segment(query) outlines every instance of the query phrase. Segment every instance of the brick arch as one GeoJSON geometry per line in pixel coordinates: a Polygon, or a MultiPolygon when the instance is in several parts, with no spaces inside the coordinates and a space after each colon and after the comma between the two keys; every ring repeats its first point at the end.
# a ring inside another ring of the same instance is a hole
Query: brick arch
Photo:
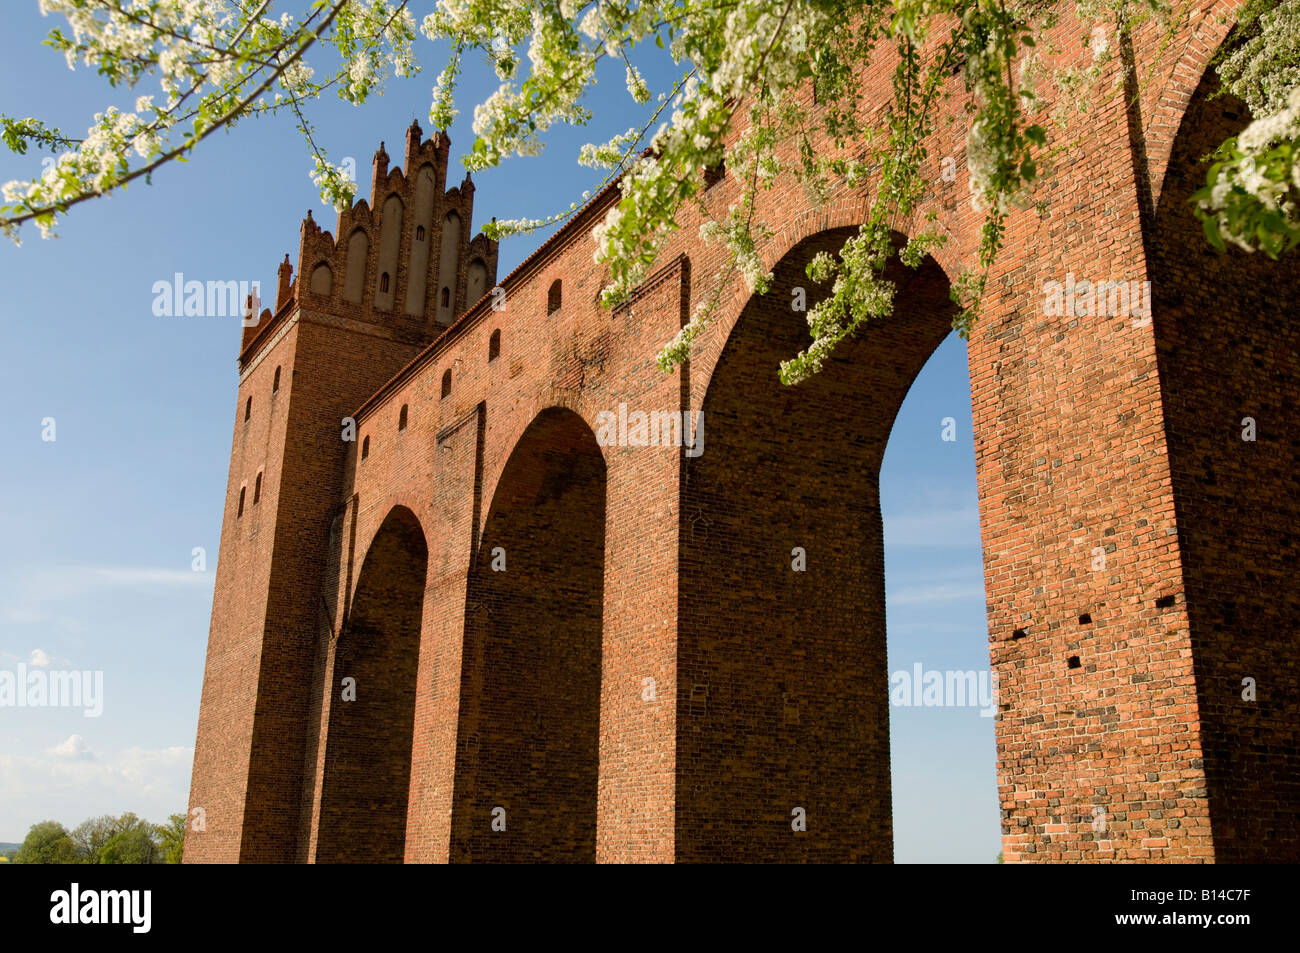
{"type": "Polygon", "coordinates": [[[1189,197],[1205,183],[1201,157],[1248,124],[1246,104],[1230,96],[1216,96],[1218,78],[1207,71],[1190,100],[1171,150],[1165,184],[1149,234],[1150,304],[1167,432],[1169,466],[1175,501],[1210,820],[1217,862],[1279,862],[1300,857],[1300,831],[1278,819],[1300,815],[1300,661],[1256,633],[1295,632],[1300,608],[1293,568],[1300,560],[1300,443],[1294,423],[1295,395],[1300,389],[1300,327],[1295,320],[1300,278],[1293,251],[1273,263],[1260,252],[1215,251],[1204,238],[1189,197]],[[1243,699],[1243,678],[1269,682],[1266,704],[1243,699]]]}
{"type": "MultiPolygon", "coordinates": [[[[856,227],[866,222],[871,211],[871,202],[861,191],[842,194],[823,205],[808,206],[798,214],[790,218],[785,226],[775,233],[763,248],[763,258],[766,265],[771,269],[799,243],[821,232],[852,226],[856,227]]],[[[951,241],[933,255],[951,279],[958,267],[957,242],[951,241]]],[[[937,220],[951,235],[958,231],[957,223],[943,210],[938,210],[937,220]]]]}
{"type": "MultiPolygon", "coordinates": [[[[761,257],[766,268],[771,271],[798,246],[817,235],[828,232],[845,230],[844,239],[850,237],[869,217],[871,202],[864,196],[857,192],[838,197],[820,206],[808,206],[795,215],[762,246],[761,257]]],[[[693,375],[699,374],[700,394],[707,392],[716,364],[741,316],[755,297],[738,278],[702,339],[696,343],[691,356],[693,375]]],[[[960,248],[964,234],[960,222],[941,211],[936,221],[951,236],[945,245],[927,257],[938,266],[949,281],[960,272],[960,248]]],[[[896,239],[900,244],[906,240],[906,235],[895,232],[896,239]]]]}
{"type": "MultiPolygon", "coordinates": [[[[895,314],[847,339],[819,374],[794,388],[780,384],[776,367],[808,338],[802,315],[790,309],[790,288],[807,280],[802,269],[815,253],[838,249],[857,224],[851,221],[800,240],[774,265],[771,291],[751,299],[735,321],[700,402],[707,424],[703,455],[687,461],[679,555],[676,856],[687,861],[888,861],[892,855],[882,531],[878,481],[880,464],[896,413],[920,368],[952,328],[947,276],[933,259],[914,272],[896,261],[885,274],[899,284],[895,314]],[[808,831],[794,838],[790,827],[794,808],[805,809],[808,831]],[[794,549],[803,549],[805,569],[796,571],[794,549]]],[[[809,306],[830,290],[808,287],[809,306]]]]}
{"type": "MultiPolygon", "coordinates": [[[[483,499],[491,499],[511,457],[520,446],[528,432],[544,414],[555,411],[568,411],[582,419],[590,430],[594,430],[596,416],[599,411],[606,408],[598,406],[581,392],[574,389],[552,386],[532,399],[526,411],[506,417],[507,430],[499,440],[494,439],[488,471],[485,475],[483,490],[483,499]]],[[[608,463],[608,448],[597,445],[608,463]]],[[[484,521],[488,517],[485,506],[484,521]]]]}
{"type": "MultiPolygon", "coordinates": [[[[425,525],[429,508],[427,501],[419,493],[408,487],[397,488],[388,492],[377,502],[367,502],[365,485],[360,487],[360,514],[358,518],[358,532],[355,550],[356,554],[368,554],[380,533],[384,531],[395,511],[407,510],[421,527],[425,525]]],[[[364,565],[363,557],[355,576],[350,581],[347,604],[351,605],[356,598],[364,565]]],[[[426,542],[429,536],[425,533],[426,542]]]]}
{"type": "Polygon", "coordinates": [[[1237,14],[1247,0],[1212,0],[1212,6],[1205,11],[1189,37],[1158,97],[1149,121],[1143,123],[1148,171],[1153,206],[1160,202],[1172,151],[1190,105],[1205,76],[1209,63],[1237,24],[1237,14]]]}
{"type": "Polygon", "coordinates": [[[420,635],[429,554],[425,534],[413,510],[401,505],[392,507],[366,551],[351,608],[333,651],[334,661],[329,720],[316,851],[317,862],[401,863],[404,858],[420,635]],[[355,678],[354,699],[344,698],[343,678],[355,678]]]}
{"type": "Polygon", "coordinates": [[[551,406],[532,420],[510,455],[497,482],[467,579],[450,850],[452,861],[594,861],[595,855],[605,552],[606,463],[589,424],[574,410],[551,406]],[[505,830],[493,830],[494,811],[504,809],[505,830]]]}

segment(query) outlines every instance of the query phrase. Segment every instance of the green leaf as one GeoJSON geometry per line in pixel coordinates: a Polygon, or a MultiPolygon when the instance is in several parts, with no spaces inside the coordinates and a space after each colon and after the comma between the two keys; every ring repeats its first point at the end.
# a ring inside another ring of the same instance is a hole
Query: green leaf
{"type": "Polygon", "coordinates": [[[1225,251],[1225,245],[1218,226],[1217,216],[1210,215],[1206,215],[1202,221],[1204,233],[1211,245],[1220,251],[1225,251]]]}
{"type": "Polygon", "coordinates": [[[1283,242],[1281,231],[1285,226],[1280,216],[1275,212],[1266,212],[1256,227],[1256,235],[1261,247],[1270,258],[1276,259],[1283,242]]]}

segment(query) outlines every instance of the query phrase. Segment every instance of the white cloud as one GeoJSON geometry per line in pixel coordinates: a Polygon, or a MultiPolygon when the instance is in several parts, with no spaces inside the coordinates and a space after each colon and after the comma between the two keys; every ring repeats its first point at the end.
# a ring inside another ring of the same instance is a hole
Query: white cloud
{"type": "Polygon", "coordinates": [[[170,569],[135,567],[88,567],[80,571],[88,574],[92,579],[101,581],[105,584],[118,586],[177,585],[202,585],[211,583],[212,576],[207,573],[194,571],[187,569],[170,569]]]}
{"type": "Polygon", "coordinates": [[[950,602],[969,599],[977,599],[982,602],[985,596],[985,591],[982,583],[974,585],[952,584],[914,585],[891,590],[887,594],[888,603],[895,606],[926,603],[950,602]]]}
{"type": "MultiPolygon", "coordinates": [[[[210,594],[216,573],[191,571],[186,561],[184,568],[113,566],[74,566],[33,569],[0,581],[0,625],[47,623],[64,630],[82,631],[85,627],[80,620],[66,615],[69,603],[84,597],[102,598],[105,590],[123,591],[168,589],[194,592],[195,597],[206,599],[210,594]]],[[[144,599],[144,595],[131,593],[131,598],[144,599]]]]}
{"type": "MultiPolygon", "coordinates": [[[[125,587],[187,586],[211,586],[214,576],[213,572],[195,572],[187,567],[183,568],[138,567],[122,566],[83,566],[51,567],[29,571],[19,580],[13,580],[12,592],[27,604],[10,610],[7,621],[19,621],[16,617],[35,615],[34,606],[42,602],[81,595],[106,588],[125,587]]],[[[10,599],[11,604],[19,599],[10,599]]]]}
{"type": "Polygon", "coordinates": [[[90,752],[89,744],[75,735],[38,757],[0,755],[0,840],[21,841],[32,824],[55,818],[70,829],[89,817],[131,811],[155,823],[163,823],[170,814],[186,811],[194,748],[181,745],[157,749],[127,748],[107,756],[73,757],[54,753],[65,748],[90,752]]]}
{"type": "Polygon", "coordinates": [[[16,607],[8,607],[0,612],[0,622],[16,625],[30,624],[44,621],[45,615],[31,606],[18,606],[16,607]]]}
{"type": "Polygon", "coordinates": [[[39,647],[31,650],[26,656],[6,651],[0,651],[0,660],[10,660],[23,663],[30,668],[48,668],[55,665],[67,666],[67,660],[50,654],[39,647]]]}
{"type": "Polygon", "coordinates": [[[946,623],[942,623],[930,621],[914,622],[896,622],[891,618],[888,624],[888,632],[891,637],[906,632],[918,632],[927,635],[941,634],[971,636],[981,640],[987,637],[987,631],[979,625],[946,623]]]}
{"type": "Polygon", "coordinates": [[[882,515],[886,547],[901,546],[956,547],[980,546],[978,507],[962,507],[918,512],[910,508],[906,511],[886,512],[882,515]]]}
{"type": "Polygon", "coordinates": [[[74,733],[65,740],[47,751],[48,755],[63,760],[94,760],[94,755],[86,741],[81,735],[74,733]]]}

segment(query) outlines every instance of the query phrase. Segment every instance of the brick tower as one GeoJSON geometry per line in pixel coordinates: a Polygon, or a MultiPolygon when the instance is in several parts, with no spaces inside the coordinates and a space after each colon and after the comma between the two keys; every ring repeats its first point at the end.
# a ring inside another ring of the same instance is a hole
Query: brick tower
{"type": "Polygon", "coordinates": [[[474,186],[467,176],[460,186],[445,190],[450,141],[441,131],[423,142],[416,122],[406,132],[405,167],[392,169],[382,142],[374,157],[370,195],[338,215],[337,240],[308,214],[302,223],[296,279],[287,255],[280,267],[276,305],[243,331],[236,416],[191,795],[191,807],[202,808],[209,837],[195,837],[187,861],[294,861],[313,666],[321,632],[336,625],[321,601],[321,584],[331,523],[339,507],[344,461],[352,444],[345,418],[496,282],[497,246],[481,234],[470,240],[474,186]]]}

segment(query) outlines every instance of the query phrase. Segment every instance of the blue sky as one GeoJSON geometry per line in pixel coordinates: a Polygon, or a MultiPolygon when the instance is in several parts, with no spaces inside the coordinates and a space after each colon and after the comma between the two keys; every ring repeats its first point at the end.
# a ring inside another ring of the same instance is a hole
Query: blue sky
{"type": "MultiPolygon", "coordinates": [[[[0,528],[0,672],[26,666],[104,672],[104,713],[96,719],[70,709],[0,707],[0,841],[20,841],[32,823],[52,817],[71,827],[89,816],[130,810],[158,822],[186,807],[236,396],[237,319],[154,317],[152,285],[178,272],[200,280],[257,280],[272,298],[277,264],[288,251],[296,264],[298,224],[308,207],[326,228],[335,222],[309,181],[310,158],[290,121],[250,122],[210,138],[197,155],[112,198],[82,205],[63,221],[56,241],[25,229],[22,248],[0,245],[0,313],[8,350],[0,393],[8,412],[0,417],[0,528]],[[206,549],[206,572],[192,570],[194,548],[206,549]],[[54,418],[56,440],[42,440],[45,418],[54,418]]],[[[898,417],[883,467],[890,670],[989,670],[965,344],[952,334],[921,372],[898,417]],[[944,417],[955,418],[955,442],[940,439],[944,417]]],[[[999,848],[992,720],[972,708],[893,708],[891,714],[896,860],[991,863],[999,848]]],[[[599,174],[576,165],[577,147],[622,131],[632,122],[621,70],[608,71],[591,100],[597,119],[586,130],[556,130],[544,154],[476,175],[475,230],[490,217],[545,217],[599,184],[599,174]]],[[[41,18],[33,2],[6,5],[0,45],[0,113],[34,115],[77,135],[105,105],[133,102],[134,93],[116,98],[91,70],[69,71],[62,57],[39,43],[62,18],[41,18]]],[[[406,125],[418,118],[428,133],[428,96],[444,51],[421,39],[417,48],[426,72],[412,80],[390,82],[386,94],[362,109],[324,100],[310,114],[333,160],[353,157],[366,192],[372,153],[382,138],[396,158],[406,125]]],[[[454,160],[469,146],[472,106],[495,86],[490,71],[470,67],[460,93],[461,116],[450,131],[454,160]]],[[[0,152],[0,182],[39,173],[41,153],[17,156],[0,152]]],[[[499,274],[507,273],[546,237],[538,235],[503,242],[499,274]]]]}

